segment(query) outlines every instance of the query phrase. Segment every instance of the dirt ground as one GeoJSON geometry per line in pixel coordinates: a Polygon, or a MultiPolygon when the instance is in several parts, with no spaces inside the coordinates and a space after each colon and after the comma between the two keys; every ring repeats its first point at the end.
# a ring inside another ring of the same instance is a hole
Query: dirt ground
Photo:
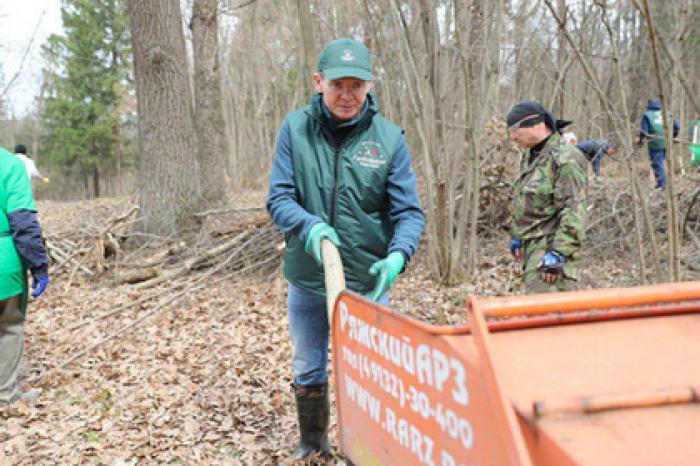
{"type": "MultiPolygon", "coordinates": [[[[291,350],[287,335],[286,286],[279,270],[272,276],[235,276],[206,286],[156,310],[145,303],[107,318],[94,318],[138,300],[145,294],[107,278],[65,273],[55,275],[46,294],[30,303],[26,332],[24,385],[41,390],[38,400],[31,405],[17,404],[0,410],[0,465],[89,464],[132,465],[139,464],[274,465],[296,446],[297,433],[290,374],[291,350]]],[[[471,293],[486,295],[509,294],[519,273],[506,251],[507,232],[480,239],[481,256],[477,280],[454,287],[446,287],[429,278],[424,247],[392,290],[392,307],[430,322],[451,323],[464,322],[463,300],[471,293]]],[[[587,261],[585,287],[626,284],[630,279],[628,260],[612,254],[587,261]]],[[[99,206],[88,203],[57,203],[39,202],[41,218],[45,231],[60,229],[80,212],[95,211],[99,206]]],[[[263,205],[260,193],[238,201],[242,207],[263,205]]],[[[154,291],[163,299],[176,293],[165,284],[154,291]]],[[[339,456],[326,464],[344,464],[339,456]]],[[[689,273],[685,279],[698,278],[698,274],[689,273]]],[[[335,441],[335,425],[330,437],[335,441]]]]}

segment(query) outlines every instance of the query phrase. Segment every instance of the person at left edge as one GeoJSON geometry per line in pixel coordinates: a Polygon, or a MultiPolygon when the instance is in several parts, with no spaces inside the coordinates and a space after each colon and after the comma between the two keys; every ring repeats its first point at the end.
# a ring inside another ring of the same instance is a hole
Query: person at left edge
{"type": "Polygon", "coordinates": [[[24,333],[24,324],[29,293],[26,269],[28,268],[32,276],[32,296],[36,298],[42,294],[49,283],[48,268],[48,260],[40,227],[36,215],[36,209],[28,176],[23,161],[14,154],[0,147],[0,404],[9,404],[19,400],[30,402],[36,398],[37,394],[35,390],[21,391],[18,385],[18,378],[23,351],[24,333]]]}
{"type": "Polygon", "coordinates": [[[327,436],[329,411],[327,369],[329,333],[320,242],[326,237],[338,247],[343,264],[347,288],[388,305],[388,290],[397,274],[401,272],[416,251],[425,221],[416,188],[416,179],[403,130],[382,116],[375,96],[371,93],[372,70],[370,53],[362,43],[351,39],[337,39],[328,43],[321,52],[317,70],[312,77],[317,92],[306,107],[290,113],[282,123],[276,143],[267,207],[272,219],[286,235],[284,275],[288,282],[288,308],[289,328],[294,350],[292,365],[301,442],[289,460],[301,459],[316,451],[326,455],[331,452],[327,436]]]}

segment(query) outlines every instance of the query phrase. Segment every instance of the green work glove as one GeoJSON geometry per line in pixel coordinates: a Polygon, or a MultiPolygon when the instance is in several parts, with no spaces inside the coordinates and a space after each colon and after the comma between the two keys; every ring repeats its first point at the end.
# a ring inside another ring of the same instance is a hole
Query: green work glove
{"type": "Polygon", "coordinates": [[[340,242],[336,232],[332,227],[325,223],[317,223],[310,230],[305,243],[305,251],[313,256],[320,268],[323,264],[321,252],[321,241],[324,237],[329,240],[337,247],[339,246],[340,242]]]}
{"type": "Polygon", "coordinates": [[[387,258],[374,262],[369,269],[370,275],[378,275],[377,281],[375,287],[368,297],[374,301],[378,301],[383,294],[388,291],[397,275],[403,270],[405,263],[404,255],[399,252],[391,252],[387,258]]]}

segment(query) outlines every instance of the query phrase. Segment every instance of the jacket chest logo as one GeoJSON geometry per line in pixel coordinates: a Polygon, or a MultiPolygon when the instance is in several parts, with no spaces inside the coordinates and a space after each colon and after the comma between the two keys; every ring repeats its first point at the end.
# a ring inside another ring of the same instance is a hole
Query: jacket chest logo
{"type": "Polygon", "coordinates": [[[379,143],[371,141],[365,141],[360,144],[351,157],[362,166],[375,169],[385,165],[387,163],[387,159],[381,146],[379,143]]]}

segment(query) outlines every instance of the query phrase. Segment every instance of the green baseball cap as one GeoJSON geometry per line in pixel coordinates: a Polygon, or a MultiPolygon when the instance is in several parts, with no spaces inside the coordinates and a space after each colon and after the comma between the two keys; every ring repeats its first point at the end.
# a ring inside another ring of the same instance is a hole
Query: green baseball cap
{"type": "Polygon", "coordinates": [[[318,71],[323,72],[326,78],[332,80],[347,77],[352,77],[367,81],[372,80],[372,67],[370,54],[368,50],[362,43],[352,39],[343,38],[334,40],[328,43],[321,52],[319,59],[318,71]]]}

